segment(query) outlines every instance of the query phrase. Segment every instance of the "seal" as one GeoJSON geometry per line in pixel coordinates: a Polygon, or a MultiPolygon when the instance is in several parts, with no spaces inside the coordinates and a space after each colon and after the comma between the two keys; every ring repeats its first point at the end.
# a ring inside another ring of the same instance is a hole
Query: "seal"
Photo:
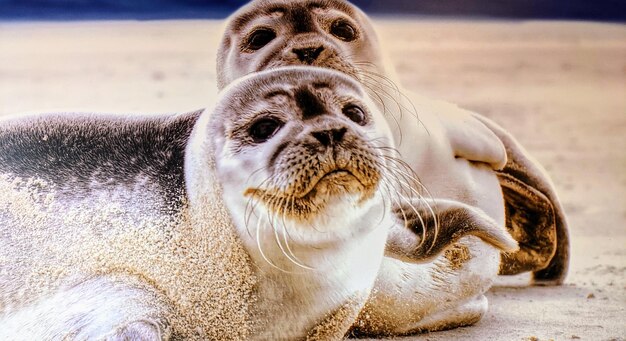
{"type": "Polygon", "coordinates": [[[409,215],[418,220],[434,208],[444,214],[464,214],[474,223],[461,231],[454,224],[440,223],[438,239],[426,224],[412,223],[424,231],[395,246],[394,253],[414,258],[433,258],[445,249],[446,239],[481,238],[480,247],[512,249],[516,244],[500,226],[486,222],[476,209],[453,202],[410,201],[405,194],[421,191],[409,172],[393,155],[393,140],[385,119],[357,81],[330,69],[291,67],[263,72],[241,78],[225,89],[212,110],[180,114],[132,116],[70,113],[10,117],[0,120],[0,265],[0,338],[51,339],[301,339],[338,340],[344,337],[367,302],[385,253],[387,234],[404,234],[409,215]],[[389,211],[394,203],[408,214],[406,221],[389,211]]]}
{"type": "MultiPolygon", "coordinates": [[[[504,200],[506,225],[520,245],[520,251],[502,254],[500,274],[509,275],[532,271],[534,284],[561,284],[566,277],[569,259],[569,244],[566,218],[548,174],[521,146],[513,137],[491,120],[449,104],[428,99],[400,89],[397,84],[394,70],[386,60],[370,19],[360,9],[344,0],[310,0],[294,2],[275,0],[256,0],[241,8],[228,19],[217,57],[218,85],[222,87],[247,73],[293,64],[323,67],[335,69],[356,79],[365,87],[387,117],[403,159],[422,177],[423,182],[435,197],[452,199],[475,205],[462,193],[473,184],[469,181],[453,187],[448,185],[448,178],[427,177],[434,171],[423,165],[421,150],[417,144],[423,140],[419,137],[429,126],[425,116],[435,115],[446,121],[448,134],[455,156],[472,162],[489,164],[498,177],[504,200]],[[484,129],[490,130],[492,134],[485,134],[484,129]],[[506,149],[506,157],[502,152],[503,145],[506,149]]],[[[499,207],[477,205],[490,214],[499,207]]]]}

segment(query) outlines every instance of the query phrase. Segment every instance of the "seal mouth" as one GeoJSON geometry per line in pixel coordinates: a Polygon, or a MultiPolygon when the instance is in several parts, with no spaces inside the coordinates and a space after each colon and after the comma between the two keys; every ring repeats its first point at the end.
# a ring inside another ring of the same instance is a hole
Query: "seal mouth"
{"type": "Polygon", "coordinates": [[[334,54],[325,58],[317,60],[310,64],[305,63],[295,60],[290,60],[278,59],[274,56],[262,64],[256,71],[272,69],[291,66],[309,66],[330,69],[347,75],[360,82],[361,82],[357,69],[351,60],[347,57],[343,56],[338,53],[334,53],[334,54]]]}
{"type": "Polygon", "coordinates": [[[244,195],[254,198],[262,202],[272,211],[284,216],[297,220],[305,221],[327,208],[334,198],[338,198],[342,196],[349,195],[357,196],[357,203],[361,203],[367,200],[373,196],[377,189],[378,179],[378,172],[374,172],[374,178],[367,182],[363,182],[368,178],[361,179],[364,175],[360,176],[356,175],[353,171],[344,169],[336,169],[327,172],[313,180],[305,190],[298,193],[291,192],[291,193],[276,189],[270,189],[250,188],[245,191],[244,195]]]}
{"type": "MultiPolygon", "coordinates": [[[[366,188],[367,186],[361,182],[359,178],[350,171],[345,169],[335,169],[325,174],[320,177],[310,186],[308,190],[294,197],[301,198],[309,197],[313,195],[319,194],[318,187],[336,187],[336,190],[331,192],[338,192],[337,189],[344,189],[348,185],[353,185],[350,187],[354,187],[355,180],[362,188],[366,188]]],[[[321,188],[327,190],[331,188],[321,188]]]]}

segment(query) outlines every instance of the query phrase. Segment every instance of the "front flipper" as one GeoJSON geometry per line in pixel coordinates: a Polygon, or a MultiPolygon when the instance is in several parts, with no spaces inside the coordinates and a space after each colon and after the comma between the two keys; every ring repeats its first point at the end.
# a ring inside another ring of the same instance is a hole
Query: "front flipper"
{"type": "Polygon", "coordinates": [[[473,116],[473,113],[462,110],[449,110],[441,112],[439,118],[442,122],[455,157],[465,159],[469,161],[489,164],[493,170],[501,170],[507,163],[507,155],[505,147],[499,137],[491,130],[473,116]]]}
{"type": "Polygon", "coordinates": [[[533,283],[541,285],[557,285],[562,283],[567,275],[569,260],[569,240],[567,222],[553,185],[545,170],[541,167],[509,133],[492,121],[479,115],[474,115],[496,134],[505,146],[508,160],[505,167],[497,173],[503,192],[505,202],[506,220],[507,227],[516,240],[520,241],[520,251],[510,254],[503,254],[500,274],[511,275],[527,271],[533,271],[533,283]]]}
{"type": "Polygon", "coordinates": [[[386,246],[385,255],[405,262],[420,263],[431,260],[448,247],[466,235],[473,235],[494,246],[506,252],[517,251],[517,243],[504,228],[500,226],[482,210],[456,201],[441,199],[428,200],[422,201],[416,199],[410,205],[406,204],[394,208],[394,212],[400,223],[391,228],[386,246]]]}

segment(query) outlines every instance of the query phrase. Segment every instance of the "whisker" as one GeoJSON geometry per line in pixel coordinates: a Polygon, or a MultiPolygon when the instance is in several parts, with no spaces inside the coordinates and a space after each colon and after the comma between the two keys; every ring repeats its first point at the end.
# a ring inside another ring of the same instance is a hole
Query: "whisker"
{"type": "Polygon", "coordinates": [[[293,273],[279,267],[272,262],[268,258],[263,251],[262,245],[260,239],[260,231],[263,219],[259,219],[257,225],[256,235],[257,247],[263,259],[272,267],[282,272],[287,273],[293,273]]]}
{"type": "Polygon", "coordinates": [[[374,148],[388,152],[380,155],[386,162],[382,163],[378,162],[378,166],[387,170],[391,177],[397,184],[397,186],[387,185],[396,188],[396,194],[400,200],[394,199],[405,221],[407,221],[407,217],[403,207],[399,201],[405,202],[415,213],[422,227],[422,239],[419,245],[420,246],[425,242],[427,229],[425,222],[422,217],[418,212],[410,198],[413,197],[417,199],[420,204],[426,205],[427,209],[433,217],[434,221],[434,239],[429,250],[434,246],[439,230],[437,215],[428,201],[418,189],[426,190],[432,201],[432,196],[408,164],[402,160],[388,154],[394,154],[399,155],[396,149],[388,146],[381,146],[377,145],[376,141],[370,141],[374,148]]]}

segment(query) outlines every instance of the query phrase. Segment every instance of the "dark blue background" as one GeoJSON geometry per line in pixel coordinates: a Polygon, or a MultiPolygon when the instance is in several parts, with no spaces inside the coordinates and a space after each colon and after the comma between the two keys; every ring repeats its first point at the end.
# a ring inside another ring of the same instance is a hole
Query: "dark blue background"
{"type": "MultiPolygon", "coordinates": [[[[626,22],[626,0],[413,0],[354,0],[353,2],[370,14],[386,14],[417,15],[441,17],[455,17],[517,19],[564,19],[626,22]]],[[[0,0],[0,19],[9,20],[77,20],[100,19],[148,19],[203,18],[223,18],[247,1],[241,0],[212,1],[206,0],[0,0]]]]}

